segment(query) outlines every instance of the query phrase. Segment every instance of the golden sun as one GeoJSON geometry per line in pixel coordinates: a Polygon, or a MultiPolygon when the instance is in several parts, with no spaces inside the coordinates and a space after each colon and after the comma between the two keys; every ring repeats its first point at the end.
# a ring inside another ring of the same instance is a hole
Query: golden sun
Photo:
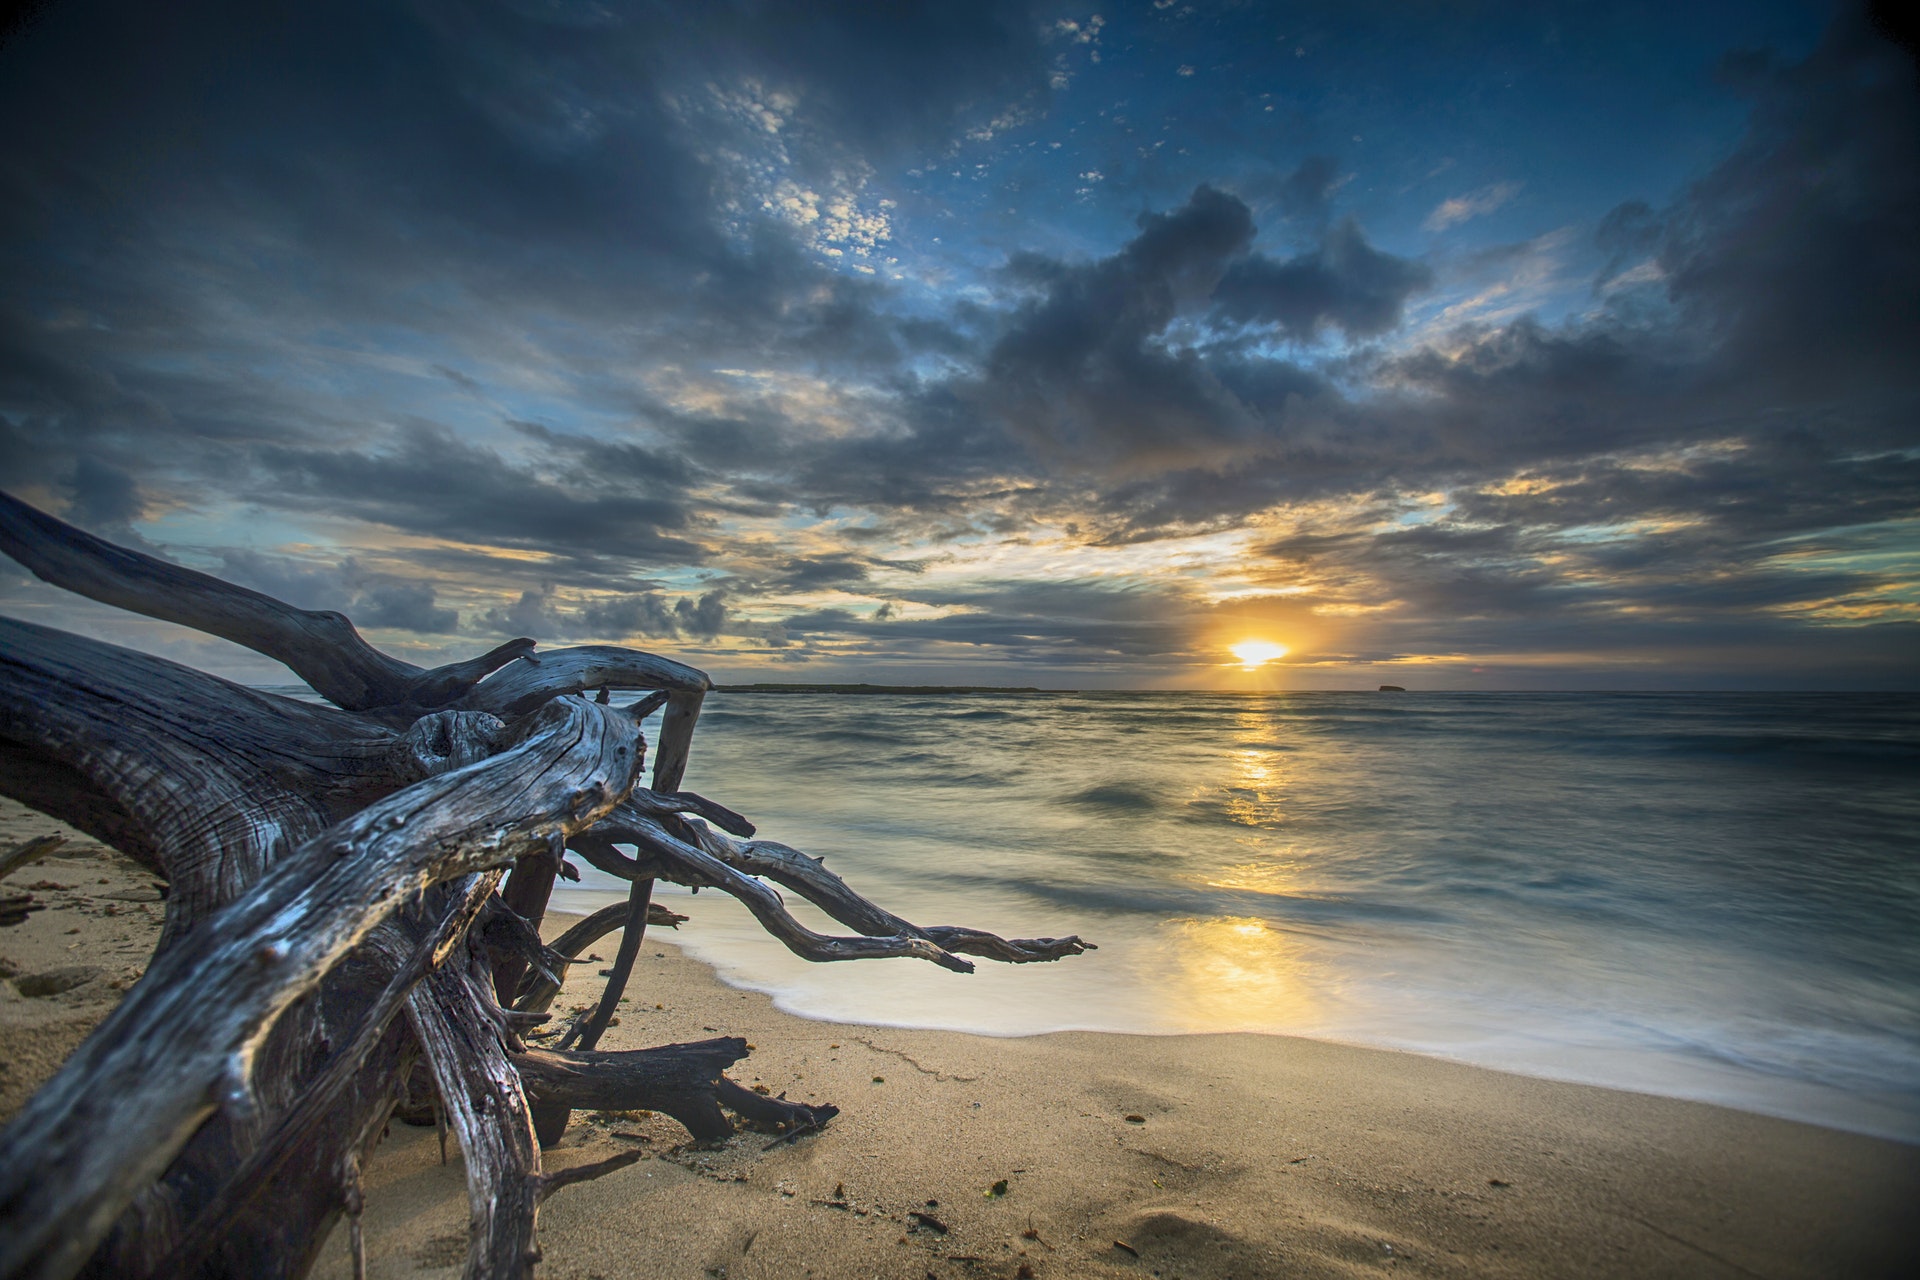
{"type": "Polygon", "coordinates": [[[1266,663],[1283,657],[1289,652],[1286,646],[1263,640],[1246,640],[1229,646],[1229,651],[1239,659],[1244,670],[1253,670],[1266,663]]]}

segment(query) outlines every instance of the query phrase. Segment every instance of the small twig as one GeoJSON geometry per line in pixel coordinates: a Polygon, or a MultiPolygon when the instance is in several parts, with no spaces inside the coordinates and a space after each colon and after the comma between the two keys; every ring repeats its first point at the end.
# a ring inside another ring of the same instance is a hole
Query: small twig
{"type": "Polygon", "coordinates": [[[762,1148],[763,1152],[772,1150],[777,1147],[793,1141],[806,1134],[819,1131],[824,1127],[825,1118],[815,1118],[777,1137],[762,1148]]]}
{"type": "Polygon", "coordinates": [[[1028,1226],[1021,1233],[1022,1238],[1032,1240],[1041,1244],[1050,1251],[1055,1251],[1055,1246],[1045,1240],[1034,1226],[1031,1214],[1028,1214],[1028,1226]]]}
{"type": "Polygon", "coordinates": [[[643,1153],[636,1151],[624,1151],[600,1161],[571,1167],[540,1176],[536,1199],[542,1201],[566,1186],[595,1179],[631,1165],[643,1158],[643,1153]]]}

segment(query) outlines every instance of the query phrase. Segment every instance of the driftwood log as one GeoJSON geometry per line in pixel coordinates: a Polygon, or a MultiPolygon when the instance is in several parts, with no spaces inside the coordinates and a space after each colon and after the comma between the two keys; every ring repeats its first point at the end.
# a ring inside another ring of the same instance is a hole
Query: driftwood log
{"type": "Polygon", "coordinates": [[[0,791],[89,833],[168,881],[164,928],[146,975],[0,1135],[0,1277],[301,1276],[344,1214],[358,1254],[361,1168],[415,1076],[428,1080],[465,1158],[471,1208],[468,1277],[531,1276],[537,1205],[558,1187],[630,1164],[628,1156],[548,1176],[539,1157],[576,1108],[659,1110],[701,1140],[725,1139],[738,1119],[795,1134],[819,1128],[837,1109],[761,1097],[723,1074],[748,1051],[738,1038],[615,1053],[599,1049],[649,920],[679,923],[650,900],[656,878],[731,894],[788,947],[812,961],[912,956],[967,973],[972,955],[1020,964],[1080,953],[1079,938],[1007,940],[971,929],[916,926],[864,900],[807,854],[755,837],[746,818],[680,788],[708,677],[660,656],[609,646],[541,652],[521,638],[468,661],[425,670],[376,651],[340,613],[309,611],[97,538],[0,493],[0,548],[49,584],[228,639],[282,662],[332,706],[280,697],[94,640],[0,617],[0,791]],[[630,896],[544,946],[537,928],[568,852],[632,884],[630,896]],[[602,999],[543,1049],[522,1036],[545,1021],[567,965],[612,931],[623,933],[602,999]],[[827,937],[798,923],[768,880],[808,899],[853,933],[827,937]],[[640,720],[662,710],[649,787],[640,720]],[[611,706],[611,690],[649,690],[632,708],[611,706]]]}

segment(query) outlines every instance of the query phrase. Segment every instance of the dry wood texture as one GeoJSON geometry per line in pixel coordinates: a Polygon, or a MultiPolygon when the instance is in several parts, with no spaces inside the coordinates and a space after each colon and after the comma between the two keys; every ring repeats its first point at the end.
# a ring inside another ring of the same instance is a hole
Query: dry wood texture
{"type": "MultiPolygon", "coordinates": [[[[283,662],[334,706],[285,699],[83,637],[0,618],[0,790],[110,843],[168,881],[165,928],[147,975],[0,1135],[0,1277],[299,1276],[343,1213],[358,1225],[361,1168],[415,1070],[429,1074],[465,1159],[472,1204],[468,1277],[527,1277],[539,1259],[532,1237],[540,1201],[565,1184],[623,1168],[627,1157],[549,1177],[539,1155],[575,1108],[661,1110],[707,1141],[731,1134],[735,1117],[792,1132],[813,1131],[837,1112],[756,1095],[723,1075],[748,1049],[735,1038],[631,1052],[598,1051],[649,921],[679,923],[649,901],[655,878],[722,889],[797,953],[816,960],[907,956],[970,972],[962,953],[1021,964],[1079,953],[1078,938],[1008,940],[967,928],[915,926],[866,901],[806,854],[755,836],[746,818],[681,788],[708,677],[659,655],[599,646],[538,653],[529,639],[429,671],[379,653],[340,614],[308,611],[103,541],[0,493],[0,548],[54,586],[223,637],[283,662]],[[544,1021],[565,965],[615,929],[622,938],[602,999],[553,1049],[528,1048],[519,1030],[544,1021]],[[568,850],[633,884],[629,902],[598,913],[546,948],[536,930],[568,850]],[[856,935],[832,938],[803,928],[761,876],[812,900],[856,935]],[[640,785],[646,747],[639,721],[658,708],[662,716],[650,787],[640,785]],[[629,710],[609,705],[614,689],[655,691],[629,710]]],[[[6,855],[7,870],[36,855],[26,848],[6,855]]]]}

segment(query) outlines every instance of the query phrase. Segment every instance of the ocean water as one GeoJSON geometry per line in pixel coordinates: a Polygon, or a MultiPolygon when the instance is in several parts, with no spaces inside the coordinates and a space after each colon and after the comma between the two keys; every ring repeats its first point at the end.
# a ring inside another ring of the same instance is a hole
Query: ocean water
{"type": "MultiPolygon", "coordinates": [[[[967,924],[1011,936],[1080,934],[1100,949],[1055,963],[950,973],[911,959],[807,964],[767,937],[731,898],[661,886],[660,896],[692,920],[667,938],[797,1015],[1012,1036],[1075,1028],[1141,1033],[1256,1031],[1407,1050],[1513,1071],[1710,1102],[1920,1142],[1920,698],[1895,696],[1293,693],[1262,695],[1124,693],[903,696],[719,693],[702,716],[685,785],[750,816],[763,834],[821,856],[859,892],[919,924],[967,924]]],[[[591,870],[555,904],[584,911],[617,899],[620,883],[591,870]]],[[[844,930],[790,896],[796,914],[823,933],[844,930]]]]}

